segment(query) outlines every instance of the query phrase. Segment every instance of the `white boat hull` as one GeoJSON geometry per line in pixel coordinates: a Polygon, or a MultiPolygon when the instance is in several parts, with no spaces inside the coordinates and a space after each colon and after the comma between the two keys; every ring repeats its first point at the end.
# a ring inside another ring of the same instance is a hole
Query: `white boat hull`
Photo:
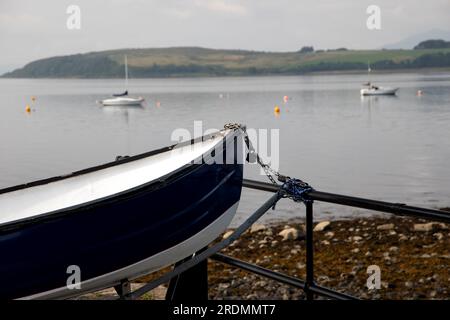
{"type": "Polygon", "coordinates": [[[141,105],[144,101],[145,99],[141,97],[136,98],[128,97],[114,97],[116,98],[105,99],[100,101],[100,103],[104,106],[137,106],[141,105]]]}
{"type": "Polygon", "coordinates": [[[382,87],[377,88],[379,89],[368,88],[364,88],[360,90],[361,95],[363,96],[382,95],[395,95],[398,89],[399,88],[392,88],[382,87]]]}

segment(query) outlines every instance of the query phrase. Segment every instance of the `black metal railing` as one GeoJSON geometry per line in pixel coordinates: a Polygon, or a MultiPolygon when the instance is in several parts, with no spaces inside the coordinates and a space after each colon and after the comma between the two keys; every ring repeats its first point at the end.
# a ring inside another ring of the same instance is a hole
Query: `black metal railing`
{"type": "Polygon", "coordinates": [[[127,287],[126,282],[116,289],[122,299],[136,299],[151,290],[162,284],[170,282],[168,292],[166,296],[166,300],[201,300],[207,298],[207,258],[222,263],[295,287],[304,291],[308,300],[313,300],[315,295],[321,296],[333,299],[345,300],[358,298],[316,284],[314,278],[314,241],[313,236],[314,216],[313,207],[314,201],[319,201],[360,208],[389,213],[396,215],[410,216],[450,223],[450,213],[442,211],[409,206],[399,203],[392,203],[318,191],[314,190],[308,193],[306,205],[306,280],[300,279],[264,268],[220,253],[220,251],[231,244],[272,207],[279,201],[279,186],[254,180],[243,179],[243,187],[263,191],[275,193],[226,239],[205,249],[175,265],[172,271],[168,272],[159,278],[146,284],[136,291],[122,290],[127,287]]]}

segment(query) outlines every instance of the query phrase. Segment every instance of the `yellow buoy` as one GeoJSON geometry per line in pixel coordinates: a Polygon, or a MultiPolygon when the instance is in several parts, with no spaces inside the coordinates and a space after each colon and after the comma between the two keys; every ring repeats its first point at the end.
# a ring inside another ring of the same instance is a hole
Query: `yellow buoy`
{"type": "Polygon", "coordinates": [[[274,112],[277,113],[281,112],[280,111],[280,109],[278,105],[277,104],[274,108],[274,112]]]}
{"type": "Polygon", "coordinates": [[[25,110],[28,114],[29,113],[31,112],[31,109],[29,105],[26,105],[25,110]]]}

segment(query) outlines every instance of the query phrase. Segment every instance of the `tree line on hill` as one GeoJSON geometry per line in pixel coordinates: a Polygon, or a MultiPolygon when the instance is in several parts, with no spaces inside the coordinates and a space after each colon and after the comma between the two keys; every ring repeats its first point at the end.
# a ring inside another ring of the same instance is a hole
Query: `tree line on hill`
{"type": "Polygon", "coordinates": [[[450,48],[450,41],[446,41],[439,39],[437,40],[428,40],[420,42],[419,44],[414,47],[414,50],[427,49],[441,49],[450,48]]]}

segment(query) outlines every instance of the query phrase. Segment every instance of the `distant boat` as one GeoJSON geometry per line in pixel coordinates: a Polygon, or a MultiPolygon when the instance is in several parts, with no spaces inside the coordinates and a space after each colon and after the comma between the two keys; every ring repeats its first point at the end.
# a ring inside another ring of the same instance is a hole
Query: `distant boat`
{"type": "Polygon", "coordinates": [[[145,99],[141,97],[136,98],[130,97],[123,96],[119,97],[116,97],[102,100],[100,103],[104,106],[138,106],[142,104],[145,100],[145,99]]]}
{"type": "Polygon", "coordinates": [[[133,106],[140,105],[146,100],[142,97],[132,97],[128,96],[128,72],[127,57],[125,54],[125,83],[126,91],[122,93],[118,94],[113,94],[113,98],[111,98],[105,99],[100,101],[101,104],[105,106],[133,106]]]}
{"type": "Polygon", "coordinates": [[[367,86],[367,88],[362,88],[360,91],[360,92],[362,96],[381,95],[395,95],[398,88],[386,87],[381,87],[375,86],[369,83],[367,86]]]}
{"type": "MultiPolygon", "coordinates": [[[[361,88],[360,93],[362,96],[383,95],[395,95],[397,91],[400,88],[387,87],[377,86],[373,85],[370,81],[368,83],[364,84],[363,83],[364,88],[361,88]]],[[[369,78],[371,70],[370,64],[368,62],[368,78],[369,78]]]]}

